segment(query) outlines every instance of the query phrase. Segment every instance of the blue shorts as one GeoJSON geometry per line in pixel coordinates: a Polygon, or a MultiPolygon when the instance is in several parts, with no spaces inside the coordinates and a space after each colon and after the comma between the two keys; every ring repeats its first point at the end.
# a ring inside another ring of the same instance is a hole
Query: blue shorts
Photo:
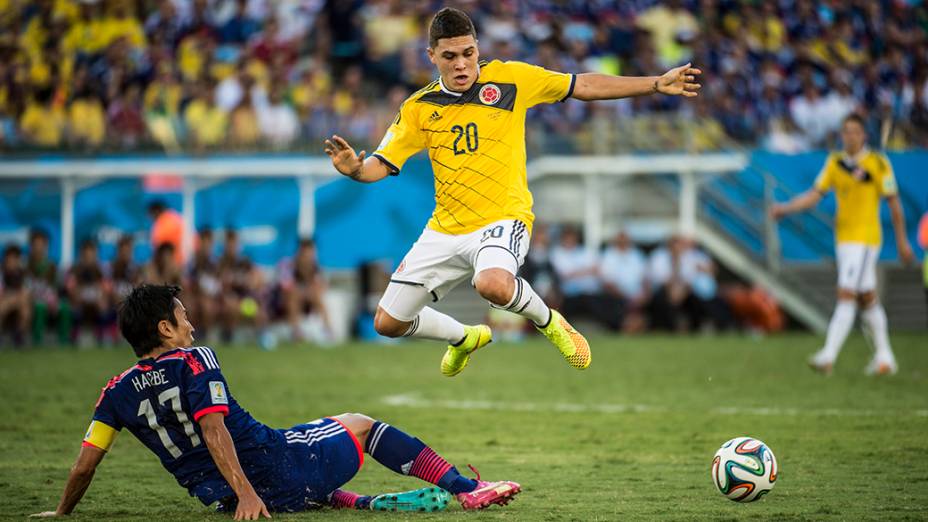
{"type": "Polygon", "coordinates": [[[363,465],[363,453],[360,443],[351,431],[335,418],[323,418],[305,424],[301,424],[280,431],[286,439],[287,445],[286,458],[287,464],[276,473],[279,486],[260,495],[270,509],[276,511],[301,511],[319,504],[326,504],[327,498],[333,491],[351,480],[363,465]]]}

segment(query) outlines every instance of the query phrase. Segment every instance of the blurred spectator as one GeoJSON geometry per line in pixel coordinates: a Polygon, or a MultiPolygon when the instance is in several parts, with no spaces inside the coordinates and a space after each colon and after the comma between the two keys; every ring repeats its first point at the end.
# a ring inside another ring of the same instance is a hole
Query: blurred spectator
{"type": "Polygon", "coordinates": [[[606,293],[616,299],[621,300],[624,313],[622,320],[622,330],[628,333],[636,333],[642,331],[646,325],[645,314],[650,298],[650,291],[647,279],[647,262],[643,253],[633,245],[629,236],[624,231],[617,234],[603,254],[600,263],[599,273],[606,293]]]}
{"type": "Polygon", "coordinates": [[[288,146],[297,138],[299,130],[299,123],[296,112],[289,101],[285,100],[282,86],[276,85],[272,88],[267,104],[258,107],[258,121],[262,136],[274,149],[282,149],[288,146]]]}
{"type": "Polygon", "coordinates": [[[692,239],[683,237],[682,271],[695,299],[695,305],[690,317],[691,321],[690,327],[694,330],[700,329],[708,318],[717,330],[726,330],[732,326],[732,319],[731,312],[727,304],[719,294],[715,263],[707,254],[697,247],[692,239]]]}
{"type": "Polygon", "coordinates": [[[70,269],[66,277],[65,284],[74,319],[72,341],[81,346],[88,346],[93,338],[99,343],[103,342],[105,325],[108,319],[107,314],[111,310],[109,284],[105,278],[102,265],[98,257],[97,244],[90,238],[81,243],[77,262],[70,269]]]}
{"type": "Polygon", "coordinates": [[[10,332],[13,346],[21,345],[26,341],[31,321],[32,307],[28,289],[26,285],[26,275],[21,247],[14,245],[7,245],[4,250],[0,270],[2,277],[0,277],[0,331],[10,332]]]}
{"type": "Polygon", "coordinates": [[[256,148],[259,144],[261,140],[261,129],[259,125],[258,117],[252,102],[252,96],[250,91],[246,91],[242,99],[236,107],[230,112],[229,144],[232,148],[239,149],[250,150],[256,148]]]}
{"type": "Polygon", "coordinates": [[[128,149],[136,147],[144,141],[146,129],[146,125],[142,110],[139,86],[133,83],[126,87],[114,100],[109,107],[108,116],[109,126],[112,135],[111,139],[119,148],[128,149]]]}
{"type": "Polygon", "coordinates": [[[731,325],[731,314],[727,305],[718,295],[718,286],[715,276],[715,266],[710,257],[696,247],[691,239],[674,235],[667,244],[654,250],[650,256],[648,268],[650,282],[655,289],[650,308],[651,327],[671,332],[701,329],[708,318],[717,329],[728,329],[731,325]]]}
{"type": "Polygon", "coordinates": [[[792,100],[790,107],[790,113],[792,118],[810,141],[814,147],[820,147],[824,145],[827,134],[836,129],[831,127],[830,107],[821,96],[817,87],[811,83],[807,83],[804,87],[801,95],[792,100]]]}
{"type": "Polygon", "coordinates": [[[263,276],[251,260],[241,254],[238,233],[234,230],[228,229],[225,234],[223,252],[218,263],[219,274],[222,287],[222,310],[220,314],[223,329],[221,333],[224,341],[229,342],[242,321],[252,325],[256,330],[260,344],[265,348],[272,348],[274,343],[267,329],[268,321],[263,276]]]}
{"type": "Polygon", "coordinates": [[[215,244],[213,231],[208,228],[200,230],[197,244],[189,273],[189,297],[185,300],[191,304],[191,316],[195,318],[198,330],[202,337],[211,341],[215,339],[217,318],[222,305],[221,285],[218,265],[215,259],[214,252],[215,244]]]}
{"type": "Polygon", "coordinates": [[[665,67],[671,67],[687,61],[691,55],[688,44],[698,36],[699,28],[696,18],[688,10],[684,8],[682,0],[670,0],[651,7],[641,12],[637,19],[638,27],[650,33],[654,48],[657,52],[661,63],[665,67]]]}
{"type": "Polygon", "coordinates": [[[150,237],[152,250],[156,250],[166,243],[173,245],[172,252],[175,257],[175,263],[180,267],[183,263],[182,245],[184,230],[183,216],[178,212],[170,208],[161,200],[154,200],[148,206],[148,213],[153,222],[150,237]]]}
{"type": "Polygon", "coordinates": [[[563,301],[562,310],[565,315],[581,315],[595,320],[614,331],[621,327],[621,302],[616,298],[606,295],[602,290],[599,277],[599,259],[597,253],[581,246],[579,233],[573,226],[566,226],[561,230],[559,246],[553,248],[550,255],[551,263],[558,275],[563,301]]]}
{"type": "Polygon", "coordinates": [[[521,273],[536,292],[551,307],[560,308],[562,300],[561,295],[559,277],[551,261],[551,249],[550,230],[548,224],[536,222],[533,227],[529,252],[521,269],[521,273]]]}
{"type": "Polygon", "coordinates": [[[651,252],[648,263],[648,278],[654,290],[650,308],[650,319],[652,328],[672,332],[682,331],[687,327],[681,322],[684,314],[692,316],[697,315],[696,308],[697,304],[686,281],[683,271],[683,258],[686,248],[684,240],[678,236],[672,236],[666,246],[660,246],[651,252]]]}
{"type": "Polygon", "coordinates": [[[56,263],[49,258],[49,234],[43,230],[33,229],[30,233],[27,266],[27,279],[30,296],[33,307],[33,317],[32,340],[34,344],[41,344],[44,340],[44,336],[53,319],[58,327],[58,340],[62,343],[69,342],[71,334],[71,317],[69,303],[59,301],[58,286],[58,269],[56,263]]]}
{"type": "Polygon", "coordinates": [[[142,269],[133,259],[134,242],[131,235],[123,235],[117,241],[115,258],[109,263],[108,278],[111,282],[113,304],[118,304],[130,293],[133,288],[142,282],[142,269]]]}
{"type": "Polygon", "coordinates": [[[228,120],[227,114],[215,104],[214,88],[209,85],[200,88],[199,93],[187,106],[184,115],[185,121],[193,144],[200,151],[221,146],[225,143],[228,120]]]}
{"type": "Polygon", "coordinates": [[[34,100],[27,105],[20,119],[20,132],[24,141],[29,144],[46,148],[56,147],[62,144],[62,139],[66,123],[65,115],[53,97],[52,89],[44,89],[37,92],[34,100]]]}
{"type": "Polygon", "coordinates": [[[68,139],[70,144],[85,150],[95,150],[102,146],[106,135],[106,119],[101,102],[89,88],[77,93],[69,108],[68,121],[68,139]]]}
{"type": "Polygon", "coordinates": [[[304,339],[303,322],[311,316],[317,316],[324,326],[327,338],[331,339],[333,335],[332,325],[325,303],[326,282],[320,271],[315,244],[313,239],[301,239],[295,257],[281,260],[277,272],[279,305],[291,329],[293,339],[299,341],[304,339]]]}
{"type": "Polygon", "coordinates": [[[143,279],[145,283],[154,284],[164,284],[182,286],[183,280],[181,266],[176,262],[175,248],[173,244],[169,242],[165,242],[158,245],[154,250],[151,260],[146,265],[143,270],[143,279]]]}
{"type": "Polygon", "coordinates": [[[235,0],[235,12],[221,27],[219,31],[220,35],[220,41],[225,44],[231,44],[242,45],[248,42],[252,36],[256,34],[260,29],[260,22],[250,16],[247,10],[248,0],[235,0]]]}

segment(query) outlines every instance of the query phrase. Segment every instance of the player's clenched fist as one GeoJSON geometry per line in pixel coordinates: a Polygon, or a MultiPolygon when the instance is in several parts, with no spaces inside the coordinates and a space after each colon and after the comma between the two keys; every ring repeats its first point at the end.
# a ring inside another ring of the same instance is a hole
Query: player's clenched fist
{"type": "Polygon", "coordinates": [[[339,136],[333,135],[331,139],[325,139],[325,153],[331,158],[334,167],[342,174],[352,178],[357,178],[360,176],[366,152],[362,150],[360,154],[356,154],[354,150],[348,143],[348,142],[339,136]]]}

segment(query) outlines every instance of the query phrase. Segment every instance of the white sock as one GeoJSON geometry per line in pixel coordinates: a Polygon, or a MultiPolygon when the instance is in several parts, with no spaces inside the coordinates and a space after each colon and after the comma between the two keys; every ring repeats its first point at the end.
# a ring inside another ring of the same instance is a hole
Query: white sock
{"type": "Polygon", "coordinates": [[[822,353],[823,359],[832,362],[836,359],[854,323],[856,312],[856,302],[851,300],[838,300],[832,317],[828,327],[825,346],[822,353]]]}
{"type": "Polygon", "coordinates": [[[446,341],[452,344],[459,343],[465,336],[464,325],[448,315],[439,312],[429,307],[424,307],[420,312],[413,320],[412,324],[403,336],[410,337],[446,341]]]}
{"type": "Polygon", "coordinates": [[[509,311],[527,318],[537,325],[546,325],[550,319],[550,310],[541,298],[532,288],[528,282],[520,277],[515,277],[515,290],[513,296],[506,305],[500,306],[490,303],[492,307],[509,311]]]}
{"type": "Polygon", "coordinates": [[[875,359],[880,362],[894,363],[895,359],[889,342],[888,333],[887,319],[884,308],[879,302],[875,303],[861,312],[861,319],[866,328],[868,328],[876,351],[875,355],[875,359]]]}

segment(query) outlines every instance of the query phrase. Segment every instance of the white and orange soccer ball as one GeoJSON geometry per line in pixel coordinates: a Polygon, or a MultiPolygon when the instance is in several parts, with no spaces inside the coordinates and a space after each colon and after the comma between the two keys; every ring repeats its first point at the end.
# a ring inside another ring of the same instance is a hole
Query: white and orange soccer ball
{"type": "Polygon", "coordinates": [[[762,441],[749,437],[739,437],[725,442],[716,453],[712,462],[711,471],[712,480],[719,492],[731,500],[739,502],[750,502],[760,499],[774,487],[779,471],[777,461],[772,451],[762,441]]]}

